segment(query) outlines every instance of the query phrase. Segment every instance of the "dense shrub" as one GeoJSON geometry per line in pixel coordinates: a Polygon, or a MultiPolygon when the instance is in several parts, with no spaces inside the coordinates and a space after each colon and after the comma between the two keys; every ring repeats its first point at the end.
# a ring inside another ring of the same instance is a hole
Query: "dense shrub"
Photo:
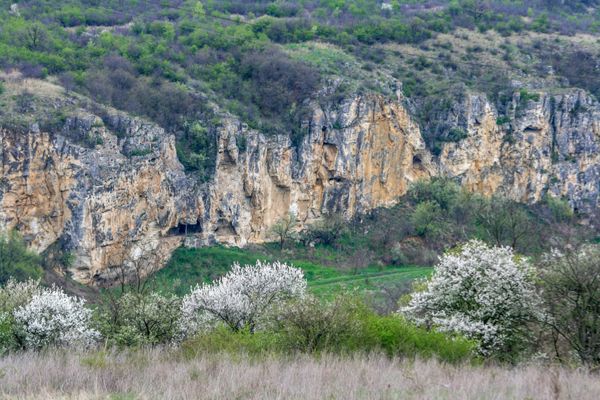
{"type": "Polygon", "coordinates": [[[544,48],[541,52],[541,56],[546,64],[552,65],[556,72],[565,77],[568,81],[570,85],[583,88],[587,90],[598,98],[600,98],[600,85],[595,77],[598,72],[598,65],[599,59],[598,55],[582,48],[580,49],[576,48],[571,51],[557,51],[551,48],[544,48]]]}
{"type": "MultiPolygon", "coordinates": [[[[300,127],[300,123],[308,111],[304,103],[314,94],[319,83],[319,76],[318,71],[304,63],[294,61],[281,52],[272,49],[264,51],[251,51],[240,60],[239,71],[242,79],[250,83],[249,92],[251,102],[256,105],[261,114],[266,118],[263,128],[269,130],[269,125],[281,133],[300,127]],[[278,126],[278,121],[283,124],[278,126]]],[[[236,94],[240,95],[236,88],[236,94]]]]}
{"type": "Polygon", "coordinates": [[[176,295],[164,295],[158,292],[145,292],[139,293],[127,292],[117,298],[108,298],[100,312],[100,330],[103,336],[108,340],[119,346],[130,346],[164,344],[178,339],[180,332],[180,325],[181,301],[176,295]]]}
{"type": "Polygon", "coordinates": [[[312,242],[329,246],[336,246],[343,235],[347,233],[347,223],[342,214],[330,214],[332,215],[327,215],[319,221],[309,226],[305,235],[307,240],[312,242]]]}
{"type": "Polygon", "coordinates": [[[448,362],[462,362],[473,358],[476,348],[476,342],[468,340],[458,335],[449,335],[445,333],[420,328],[398,316],[377,316],[372,314],[365,320],[364,348],[378,351],[382,351],[391,356],[428,358],[433,357],[448,362]]]}
{"type": "Polygon", "coordinates": [[[12,231],[6,234],[0,234],[0,285],[4,284],[11,278],[21,281],[28,279],[37,279],[41,277],[42,273],[40,256],[28,250],[21,236],[16,231],[12,231]]]}
{"type": "Polygon", "coordinates": [[[420,265],[427,266],[435,264],[438,260],[438,253],[433,249],[427,247],[427,243],[421,238],[417,237],[409,237],[396,243],[390,250],[390,261],[397,265],[420,265]]]}
{"type": "Polygon", "coordinates": [[[34,293],[30,301],[13,312],[15,328],[23,335],[23,343],[26,348],[39,349],[50,346],[69,347],[87,347],[93,345],[99,337],[98,332],[91,328],[92,311],[84,307],[85,300],[70,296],[60,289],[54,287],[49,289],[44,288],[34,293]]]}
{"type": "Polygon", "coordinates": [[[417,205],[411,217],[411,223],[413,224],[415,231],[418,235],[427,237],[431,239],[436,239],[440,237],[444,231],[442,210],[438,203],[433,201],[425,201],[418,204],[417,205]]]}
{"type": "Polygon", "coordinates": [[[551,213],[553,220],[560,223],[563,222],[569,222],[574,218],[575,214],[569,203],[562,199],[551,196],[547,196],[544,200],[551,213]]]}
{"type": "Polygon", "coordinates": [[[459,185],[448,178],[436,178],[431,179],[430,181],[424,180],[420,180],[414,183],[409,187],[408,194],[409,199],[416,204],[422,203],[428,201],[437,203],[441,209],[447,210],[453,207],[459,197],[460,189],[459,185]]]}
{"type": "Polygon", "coordinates": [[[419,328],[397,315],[387,316],[378,316],[368,309],[362,301],[350,295],[342,295],[328,301],[310,297],[302,300],[284,304],[271,315],[272,320],[259,331],[253,333],[246,329],[235,331],[223,327],[201,333],[183,343],[182,348],[185,355],[194,357],[206,353],[245,353],[259,355],[296,352],[307,353],[338,353],[342,354],[382,352],[390,356],[427,358],[434,357],[447,362],[462,362],[474,359],[475,343],[458,336],[452,336],[442,333],[419,328]]]}
{"type": "Polygon", "coordinates": [[[39,285],[37,281],[29,280],[23,282],[19,282],[13,279],[9,279],[4,285],[0,285],[0,354],[10,350],[22,348],[26,345],[23,340],[23,334],[15,322],[14,311],[30,302],[35,293],[39,293],[40,289],[39,285]]]}
{"type": "Polygon", "coordinates": [[[213,174],[216,161],[216,136],[210,132],[209,129],[197,121],[191,122],[186,120],[181,128],[183,132],[176,146],[177,152],[179,159],[187,171],[193,171],[201,181],[207,181],[213,174]]]}
{"type": "Polygon", "coordinates": [[[331,301],[320,300],[312,295],[297,301],[284,303],[276,309],[271,321],[271,329],[279,333],[284,347],[294,351],[308,352],[319,351],[332,351],[351,350],[348,345],[352,342],[353,338],[361,334],[364,317],[367,311],[362,303],[349,296],[337,296],[331,301]]]}
{"type": "Polygon", "coordinates": [[[87,347],[93,345],[99,338],[99,333],[91,327],[92,311],[84,306],[85,300],[68,295],[63,290],[56,287],[48,288],[41,287],[38,282],[30,280],[23,282],[9,280],[4,286],[0,286],[0,354],[6,351],[25,349],[32,349],[36,350],[48,347],[87,347]]]}

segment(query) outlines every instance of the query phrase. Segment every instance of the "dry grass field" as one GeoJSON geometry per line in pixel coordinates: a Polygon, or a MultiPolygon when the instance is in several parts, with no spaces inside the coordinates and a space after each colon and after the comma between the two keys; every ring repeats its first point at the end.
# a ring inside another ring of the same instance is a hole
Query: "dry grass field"
{"type": "Polygon", "coordinates": [[[187,360],[169,351],[144,350],[130,353],[79,353],[57,352],[19,354],[6,356],[0,359],[0,398],[5,399],[304,399],[558,399],[596,400],[600,397],[600,377],[584,371],[547,366],[522,366],[514,368],[490,366],[448,366],[435,361],[391,359],[376,355],[344,357],[326,355],[318,358],[308,356],[252,358],[241,356],[213,355],[187,360]]]}

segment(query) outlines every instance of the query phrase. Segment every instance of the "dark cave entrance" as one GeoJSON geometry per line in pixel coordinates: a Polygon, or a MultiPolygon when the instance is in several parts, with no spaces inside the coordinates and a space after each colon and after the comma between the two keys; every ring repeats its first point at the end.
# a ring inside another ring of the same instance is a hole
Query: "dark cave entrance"
{"type": "Polygon", "coordinates": [[[179,236],[197,233],[202,231],[202,227],[200,223],[196,222],[197,223],[188,224],[184,223],[180,223],[175,227],[171,228],[169,231],[169,236],[179,236]]]}

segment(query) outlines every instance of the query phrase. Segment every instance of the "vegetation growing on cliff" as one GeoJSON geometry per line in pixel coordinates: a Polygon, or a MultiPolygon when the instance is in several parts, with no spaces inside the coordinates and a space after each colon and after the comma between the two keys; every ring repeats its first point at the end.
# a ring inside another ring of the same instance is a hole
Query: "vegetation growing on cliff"
{"type": "Polygon", "coordinates": [[[477,1],[469,0],[416,2],[412,0],[378,1],[171,1],[68,1],[57,3],[46,1],[3,2],[1,7],[0,68],[18,68],[26,77],[57,79],[65,88],[86,94],[92,99],[153,120],[178,137],[178,152],[184,165],[204,179],[211,175],[215,151],[213,130],[220,124],[213,111],[215,104],[239,117],[250,126],[266,133],[291,134],[296,140],[305,133],[310,99],[335,104],[347,93],[377,91],[392,96],[400,85],[423,129],[427,144],[437,153],[442,142],[460,140],[461,121],[453,120],[454,109],[460,106],[467,91],[485,92],[502,112],[509,108],[513,93],[523,88],[518,85],[556,87],[579,86],[596,95],[597,44],[582,35],[599,30],[597,1],[548,2],[536,0],[520,1],[477,1]],[[199,124],[207,131],[204,139],[189,129],[199,124]],[[336,87],[334,95],[323,93],[322,86],[336,87]]]}

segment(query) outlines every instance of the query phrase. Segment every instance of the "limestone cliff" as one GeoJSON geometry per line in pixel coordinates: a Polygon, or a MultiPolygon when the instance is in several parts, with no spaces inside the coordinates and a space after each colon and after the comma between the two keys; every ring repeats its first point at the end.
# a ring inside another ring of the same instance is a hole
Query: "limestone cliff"
{"type": "Polygon", "coordinates": [[[0,186],[0,229],[18,228],[36,251],[43,251],[55,243],[76,256],[68,271],[81,283],[99,283],[116,278],[124,264],[129,272],[137,270],[144,274],[165,262],[172,250],[186,239],[191,246],[217,242],[240,245],[267,240],[270,226],[288,213],[293,211],[304,225],[327,213],[342,212],[348,217],[375,207],[391,205],[405,193],[411,181],[438,175],[454,176],[468,188],[485,194],[500,192],[525,202],[539,201],[546,193],[567,198],[573,207],[587,211],[600,207],[600,107],[581,90],[555,95],[541,94],[538,100],[512,99],[508,121],[499,121],[496,109],[482,95],[468,95],[454,124],[466,132],[466,138],[443,146],[441,154],[435,158],[426,147],[417,124],[412,120],[401,99],[386,99],[378,95],[355,95],[331,110],[314,103],[312,115],[302,125],[307,134],[294,146],[288,136],[268,136],[251,129],[229,115],[221,115],[222,124],[216,136],[218,151],[213,179],[203,185],[184,171],[176,156],[174,137],[151,123],[113,111],[101,117],[83,108],[67,118],[62,128],[48,131],[33,123],[24,133],[9,129],[0,130],[2,180],[0,186]],[[94,137],[93,145],[77,139],[94,137]]]}
{"type": "Polygon", "coordinates": [[[64,130],[57,132],[41,132],[36,124],[27,132],[12,131],[4,129],[0,131],[2,184],[0,191],[0,223],[3,230],[17,228],[34,249],[41,252],[54,242],[60,241],[63,248],[76,256],[71,271],[75,279],[86,283],[103,278],[109,278],[116,273],[113,269],[122,265],[123,261],[151,263],[155,261],[162,262],[179,242],[165,237],[170,228],[177,225],[183,208],[193,208],[196,203],[182,204],[188,197],[176,195],[177,191],[188,187],[188,180],[176,157],[174,139],[155,126],[136,119],[121,116],[120,122],[127,135],[127,139],[121,140],[103,125],[102,120],[95,115],[85,114],[67,119],[64,130]],[[87,134],[91,133],[102,143],[90,148],[73,143],[65,137],[68,129],[87,134]],[[149,255],[159,256],[158,260],[143,258],[149,255]]]}
{"type": "Polygon", "coordinates": [[[487,194],[499,192],[519,201],[532,203],[541,200],[545,194],[566,198],[574,208],[587,212],[597,209],[600,205],[600,107],[582,90],[556,95],[541,94],[537,100],[522,101],[516,94],[510,107],[508,123],[497,125],[498,114],[483,96],[470,96],[465,106],[467,138],[457,143],[446,143],[439,160],[440,173],[459,178],[464,185],[471,190],[487,194]]]}
{"type": "Polygon", "coordinates": [[[235,244],[265,240],[270,226],[290,212],[295,213],[301,222],[306,223],[321,217],[323,213],[341,212],[348,216],[380,206],[392,205],[405,192],[410,182],[433,175],[436,171],[417,127],[400,104],[377,96],[360,96],[345,102],[336,112],[328,112],[316,106],[313,116],[306,124],[307,133],[299,147],[293,147],[288,136],[267,137],[256,131],[246,129],[234,120],[227,120],[220,134],[216,173],[207,197],[207,214],[198,220],[202,226],[200,238],[235,244]],[[246,138],[246,150],[240,153],[235,141],[242,136],[246,138]]]}

